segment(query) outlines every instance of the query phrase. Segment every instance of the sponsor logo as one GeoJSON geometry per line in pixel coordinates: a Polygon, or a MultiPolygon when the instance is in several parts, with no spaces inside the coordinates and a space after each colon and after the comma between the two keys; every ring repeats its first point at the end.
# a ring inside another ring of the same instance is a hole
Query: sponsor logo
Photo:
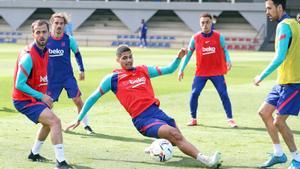
{"type": "Polygon", "coordinates": [[[50,58],[51,57],[57,57],[65,55],[64,54],[64,50],[60,49],[62,50],[55,48],[57,49],[50,49],[48,50],[50,58]]]}
{"type": "Polygon", "coordinates": [[[212,54],[216,52],[216,48],[214,47],[209,47],[211,46],[207,47],[202,47],[202,54],[205,55],[212,54]]]}
{"type": "Polygon", "coordinates": [[[146,83],[146,78],[144,77],[140,77],[142,78],[138,78],[134,80],[129,80],[129,82],[132,86],[133,84],[132,88],[135,88],[146,83]]]}
{"type": "Polygon", "coordinates": [[[47,74],[46,76],[42,77],[44,76],[40,76],[40,82],[39,87],[42,86],[43,86],[47,85],[48,81],[47,74]]]}

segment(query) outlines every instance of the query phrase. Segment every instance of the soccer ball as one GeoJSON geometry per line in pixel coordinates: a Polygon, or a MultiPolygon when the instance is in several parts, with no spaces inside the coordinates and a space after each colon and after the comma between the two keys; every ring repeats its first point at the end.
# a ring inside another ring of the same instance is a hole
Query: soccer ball
{"type": "Polygon", "coordinates": [[[170,160],[172,158],[173,154],[173,147],[171,143],[168,140],[164,139],[157,139],[151,143],[149,150],[150,152],[150,157],[156,161],[164,162],[170,160]]]}

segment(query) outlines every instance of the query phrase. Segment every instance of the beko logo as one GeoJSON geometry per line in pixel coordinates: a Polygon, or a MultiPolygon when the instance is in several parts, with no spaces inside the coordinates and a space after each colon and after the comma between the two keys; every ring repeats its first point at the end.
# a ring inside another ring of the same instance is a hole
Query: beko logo
{"type": "Polygon", "coordinates": [[[49,49],[48,52],[49,50],[49,55],[50,57],[54,57],[63,56],[64,54],[64,50],[54,49],[49,49]]]}

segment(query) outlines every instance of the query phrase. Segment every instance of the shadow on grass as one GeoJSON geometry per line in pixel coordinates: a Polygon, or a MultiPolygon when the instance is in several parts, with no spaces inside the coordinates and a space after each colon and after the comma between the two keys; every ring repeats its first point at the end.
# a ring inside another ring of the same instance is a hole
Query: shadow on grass
{"type": "Polygon", "coordinates": [[[73,131],[64,132],[67,134],[77,135],[86,137],[93,138],[105,139],[121,141],[126,142],[134,142],[145,143],[149,144],[153,142],[153,140],[151,139],[139,139],[127,137],[121,136],[117,136],[102,134],[98,133],[91,135],[87,134],[79,133],[73,131]]]}
{"type": "MultiPolygon", "coordinates": [[[[91,160],[104,161],[122,162],[125,163],[140,164],[151,165],[164,166],[180,168],[207,168],[199,162],[198,161],[186,156],[173,156],[173,160],[175,157],[176,161],[160,162],[151,161],[150,157],[149,160],[150,161],[139,161],[129,160],[113,159],[95,158],[90,158],[91,160]]],[[[259,167],[255,166],[248,166],[238,165],[232,166],[234,165],[228,166],[223,166],[223,165],[219,168],[222,169],[245,169],[256,169],[259,167]]]]}
{"type": "MultiPolygon", "coordinates": [[[[202,127],[213,128],[219,129],[234,130],[248,130],[257,131],[261,131],[266,132],[266,128],[262,128],[248,127],[244,127],[239,125],[237,128],[224,127],[220,126],[215,126],[209,125],[197,124],[199,125],[195,126],[192,127],[197,127],[197,126],[202,127]]],[[[300,135],[300,131],[298,130],[292,130],[293,134],[295,134],[300,135]]]]}
{"type": "Polygon", "coordinates": [[[6,107],[2,107],[1,109],[0,107],[0,111],[6,112],[9,113],[16,113],[18,112],[14,109],[11,109],[6,107]]]}
{"type": "Polygon", "coordinates": [[[134,166],[134,164],[154,165],[161,166],[166,166],[180,168],[197,168],[201,167],[205,168],[201,163],[189,157],[178,156],[174,156],[173,159],[175,158],[179,158],[180,159],[176,161],[160,162],[156,162],[150,159],[150,157],[149,156],[149,160],[145,161],[125,160],[119,159],[114,159],[96,158],[90,158],[88,159],[99,161],[109,161],[121,163],[120,162],[131,164],[134,166]]]}
{"type": "Polygon", "coordinates": [[[73,164],[69,164],[75,169],[96,169],[91,167],[79,165],[73,164]]]}

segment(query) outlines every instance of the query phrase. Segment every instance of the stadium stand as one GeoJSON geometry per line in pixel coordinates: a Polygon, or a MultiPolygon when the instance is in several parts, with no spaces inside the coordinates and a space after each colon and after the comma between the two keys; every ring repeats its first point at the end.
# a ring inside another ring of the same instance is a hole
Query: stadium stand
{"type": "MultiPolygon", "coordinates": [[[[135,33],[131,32],[111,10],[112,9],[96,9],[87,20],[86,20],[73,32],[76,39],[81,46],[102,46],[107,47],[112,46],[116,46],[120,44],[128,44],[129,46],[138,47],[139,45],[139,36],[137,32],[135,33]]],[[[148,47],[171,48],[179,48],[184,46],[188,46],[189,41],[194,32],[171,10],[158,10],[147,22],[149,30],[148,33],[148,47]]],[[[240,15],[238,11],[223,11],[219,16],[216,26],[216,30],[220,31],[226,38],[227,48],[231,50],[258,50],[261,44],[263,37],[257,35],[260,34],[240,15]]],[[[24,43],[28,43],[28,40],[31,39],[31,33],[30,26],[33,20],[38,19],[49,19],[53,12],[53,10],[49,8],[38,8],[16,31],[11,29],[7,22],[0,16],[0,32],[18,32],[22,33],[18,36],[14,36],[10,42],[24,43]]],[[[53,0],[45,0],[48,1],[55,1],[53,0]]]]}

